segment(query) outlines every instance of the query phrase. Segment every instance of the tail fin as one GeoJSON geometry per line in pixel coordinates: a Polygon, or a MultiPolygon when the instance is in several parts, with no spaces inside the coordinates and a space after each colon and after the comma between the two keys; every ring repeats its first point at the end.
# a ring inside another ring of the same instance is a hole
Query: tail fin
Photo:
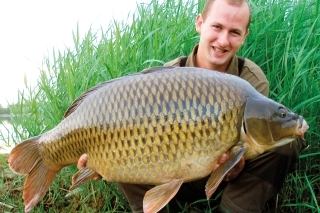
{"type": "Polygon", "coordinates": [[[25,206],[25,212],[29,212],[43,197],[48,189],[51,183],[59,170],[54,170],[47,167],[44,162],[39,152],[38,146],[39,146],[38,140],[42,136],[36,136],[38,137],[31,138],[21,143],[14,148],[10,154],[8,161],[10,168],[17,173],[22,174],[29,174],[25,182],[24,187],[23,197],[25,206]]]}

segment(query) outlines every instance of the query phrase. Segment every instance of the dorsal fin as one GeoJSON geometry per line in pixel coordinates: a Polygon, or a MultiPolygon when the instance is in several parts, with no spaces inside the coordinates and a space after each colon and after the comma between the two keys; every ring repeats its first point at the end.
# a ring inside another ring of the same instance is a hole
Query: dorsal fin
{"type": "Polygon", "coordinates": [[[89,89],[83,93],[71,104],[67,110],[64,115],[64,118],[68,117],[71,114],[75,111],[85,98],[95,91],[102,87],[106,84],[107,84],[114,80],[112,80],[110,81],[104,82],[99,84],[96,86],[89,89]]]}
{"type": "Polygon", "coordinates": [[[161,66],[163,67],[159,66],[155,66],[157,67],[153,67],[147,68],[138,73],[143,74],[149,74],[149,73],[165,71],[175,68],[177,67],[171,66],[161,66]]]}
{"type": "Polygon", "coordinates": [[[98,85],[91,88],[86,91],[80,96],[76,99],[75,100],[67,110],[65,114],[64,113],[64,118],[68,117],[71,114],[75,111],[85,98],[102,87],[106,86],[105,85],[121,79],[125,77],[139,75],[144,74],[148,74],[156,72],[168,70],[173,68],[175,67],[162,67],[158,66],[160,67],[153,67],[145,69],[140,72],[131,74],[127,76],[125,76],[118,78],[113,79],[109,81],[104,82],[99,84],[98,85]]]}

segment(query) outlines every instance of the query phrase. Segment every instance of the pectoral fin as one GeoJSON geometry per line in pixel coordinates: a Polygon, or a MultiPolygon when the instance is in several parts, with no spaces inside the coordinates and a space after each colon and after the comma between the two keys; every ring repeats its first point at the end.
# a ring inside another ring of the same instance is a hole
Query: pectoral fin
{"type": "Polygon", "coordinates": [[[207,182],[205,188],[207,199],[209,199],[216,190],[226,174],[239,162],[244,153],[246,149],[243,147],[242,147],[229,158],[226,162],[219,166],[216,170],[211,173],[210,177],[207,182]]]}
{"type": "Polygon", "coordinates": [[[148,191],[147,192],[144,197],[143,204],[144,213],[155,213],[162,209],[176,194],[184,181],[181,179],[175,179],[170,182],[160,185],[157,186],[153,188],[148,191]]]}
{"type": "Polygon", "coordinates": [[[89,180],[96,180],[102,178],[99,174],[92,170],[86,167],[84,167],[78,171],[72,178],[72,185],[69,190],[72,190],[78,186],[88,181],[89,180]]]}

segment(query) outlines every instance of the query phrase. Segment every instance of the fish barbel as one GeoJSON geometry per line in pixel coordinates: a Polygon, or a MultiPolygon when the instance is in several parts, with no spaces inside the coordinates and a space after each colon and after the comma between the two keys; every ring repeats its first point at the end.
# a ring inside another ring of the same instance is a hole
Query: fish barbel
{"type": "Polygon", "coordinates": [[[286,144],[303,135],[308,128],[306,121],[300,116],[292,112],[284,106],[260,94],[246,81],[238,77],[222,73],[192,67],[157,67],[145,70],[140,73],[108,81],[88,90],[75,101],[66,112],[65,117],[55,128],[38,136],[25,140],[13,149],[8,159],[9,167],[18,174],[28,174],[25,183],[23,195],[26,212],[30,211],[43,197],[58,171],[64,167],[76,163],[82,154],[87,153],[88,157],[87,166],[75,175],[72,188],[98,175],[111,182],[157,185],[147,192],[144,198],[144,212],[156,212],[166,205],[179,189],[182,183],[202,178],[211,174],[205,189],[208,200],[225,175],[240,159],[243,154],[246,159],[254,158],[268,149],[286,144]],[[232,154],[228,164],[224,164],[212,171],[221,155],[230,150],[232,154]]]}

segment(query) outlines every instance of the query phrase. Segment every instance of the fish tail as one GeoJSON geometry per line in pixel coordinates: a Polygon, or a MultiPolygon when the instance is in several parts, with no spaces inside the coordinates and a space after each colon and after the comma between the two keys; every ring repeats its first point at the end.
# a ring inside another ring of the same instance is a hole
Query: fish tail
{"type": "Polygon", "coordinates": [[[31,138],[17,145],[12,151],[9,156],[8,161],[10,168],[15,172],[21,174],[29,174],[25,181],[24,188],[23,196],[25,208],[25,212],[29,212],[43,197],[48,189],[50,185],[57,173],[61,169],[51,169],[46,166],[40,154],[39,149],[39,143],[38,141],[41,136],[36,136],[38,137],[31,138]]]}

